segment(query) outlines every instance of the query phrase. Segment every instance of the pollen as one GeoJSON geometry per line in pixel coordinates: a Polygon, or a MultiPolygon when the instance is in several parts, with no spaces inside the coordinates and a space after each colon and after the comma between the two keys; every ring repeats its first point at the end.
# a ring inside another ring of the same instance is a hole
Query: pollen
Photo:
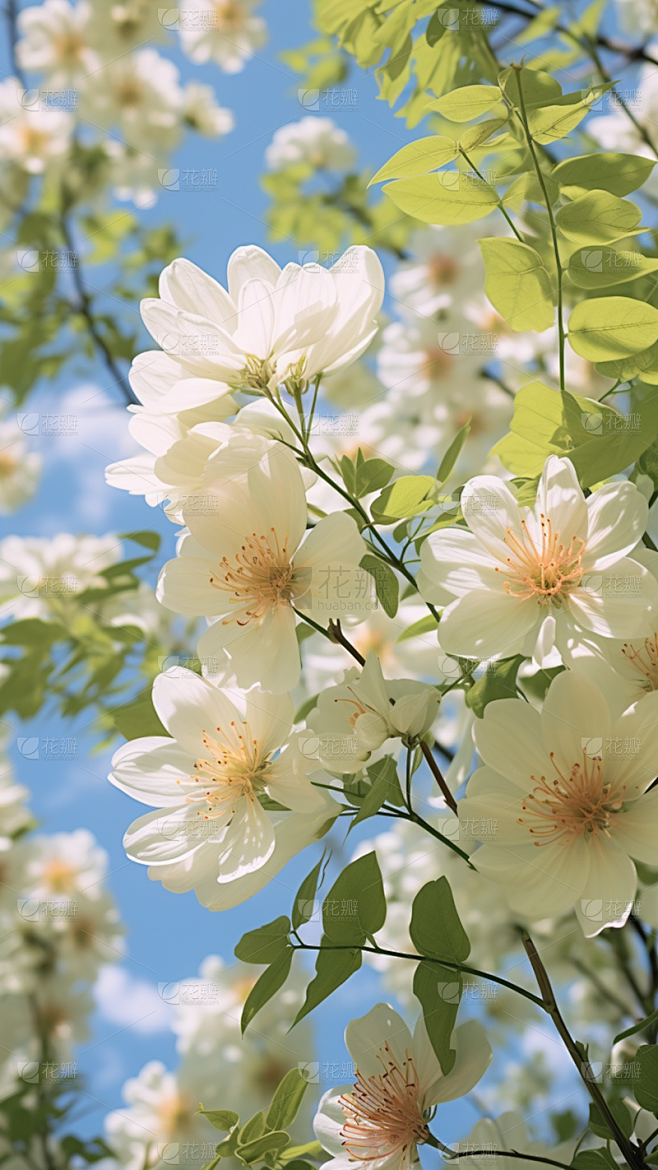
{"type": "MultiPolygon", "coordinates": [[[[272,610],[284,606],[290,606],[296,595],[295,571],[287,548],[288,536],[281,543],[275,529],[271,528],[268,533],[248,535],[233,558],[223,557],[216,573],[211,574],[210,583],[212,587],[229,594],[230,603],[244,611],[237,623],[244,626],[253,620],[259,622],[272,610]]],[[[226,618],[224,624],[234,619],[226,618]]]]}
{"type": "Polygon", "coordinates": [[[541,532],[541,542],[533,540],[528,530],[526,520],[521,521],[522,533],[521,538],[507,526],[505,541],[512,554],[506,558],[507,570],[497,565],[496,572],[510,574],[503,588],[507,594],[520,600],[533,599],[542,605],[561,605],[571,590],[579,585],[583,576],[582,558],[586,542],[578,536],[572,536],[568,544],[562,542],[559,531],[553,531],[551,520],[542,514],[540,518],[541,532]]]}
{"type": "Polygon", "coordinates": [[[522,803],[524,815],[518,818],[518,823],[525,826],[538,846],[560,842],[566,845],[581,837],[596,838],[602,833],[609,838],[615,815],[622,809],[625,787],[614,792],[612,784],[605,782],[601,759],[589,757],[584,750],[582,761],[575,763],[568,774],[557,766],[552,751],[550,756],[555,775],[550,778],[542,775],[539,779],[531,777],[535,787],[522,803]]]}
{"type": "Polygon", "coordinates": [[[365,1078],[357,1069],[356,1082],[351,1093],[342,1095],[338,1100],[346,1119],[341,1131],[342,1144],[349,1155],[359,1161],[374,1161],[399,1152],[404,1154],[414,1149],[417,1143],[427,1141],[428,1131],[423,1115],[418,1076],[411,1056],[407,1053],[400,1065],[386,1043],[381,1061],[382,1073],[365,1078]]]}

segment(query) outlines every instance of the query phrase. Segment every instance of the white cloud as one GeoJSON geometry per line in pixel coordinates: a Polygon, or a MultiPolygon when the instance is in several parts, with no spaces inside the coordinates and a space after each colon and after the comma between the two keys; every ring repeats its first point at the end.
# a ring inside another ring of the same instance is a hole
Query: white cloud
{"type": "Polygon", "coordinates": [[[145,980],[135,978],[121,965],[107,965],[102,968],[94,988],[94,997],[99,1011],[104,1020],[121,1027],[127,1027],[141,1034],[146,1034],[170,1030],[172,1018],[172,1009],[159,995],[157,987],[145,980]]]}

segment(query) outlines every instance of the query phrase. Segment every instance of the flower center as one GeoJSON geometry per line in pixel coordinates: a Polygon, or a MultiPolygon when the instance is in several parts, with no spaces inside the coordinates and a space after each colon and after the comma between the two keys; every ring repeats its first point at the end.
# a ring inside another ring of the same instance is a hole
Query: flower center
{"type": "Polygon", "coordinates": [[[647,637],[639,648],[628,642],[622,646],[622,653],[630,664],[638,671],[642,678],[642,689],[648,692],[658,690],[658,632],[651,637],[647,637]]]}
{"type": "Polygon", "coordinates": [[[8,451],[0,452],[0,480],[5,480],[10,478],[14,475],[18,468],[18,459],[8,451]]]}
{"type": "Polygon", "coordinates": [[[61,859],[55,859],[45,865],[42,872],[44,882],[49,890],[55,894],[66,894],[76,889],[77,871],[73,866],[61,859]]]}
{"type": "Polygon", "coordinates": [[[441,379],[445,378],[453,366],[454,358],[451,354],[446,352],[440,345],[425,350],[423,357],[422,369],[427,371],[429,377],[436,379],[441,379]]]}
{"type": "Polygon", "coordinates": [[[85,44],[84,39],[79,32],[72,29],[63,32],[54,38],[53,45],[54,52],[64,63],[73,64],[77,63],[81,59],[85,44]]]}
{"type": "Polygon", "coordinates": [[[338,1099],[346,1119],[341,1131],[342,1144],[350,1156],[358,1161],[372,1161],[389,1156],[397,1151],[404,1153],[418,1142],[424,1142],[429,1134],[422,1113],[418,1079],[412,1058],[408,1054],[400,1067],[386,1044],[384,1049],[385,1059],[379,1056],[384,1072],[366,1078],[357,1070],[355,1084],[351,1093],[343,1095],[338,1099]]]}
{"type": "MultiPolygon", "coordinates": [[[[226,556],[220,561],[218,574],[210,576],[210,584],[215,588],[229,594],[230,603],[246,611],[238,621],[238,625],[246,625],[251,620],[262,621],[268,611],[283,605],[289,606],[295,597],[305,591],[305,587],[291,562],[287,547],[287,534],[281,546],[276,530],[272,527],[269,534],[252,534],[246,537],[238,553],[230,560],[226,556]]],[[[233,619],[226,618],[224,624],[233,619]]]]}
{"type": "MultiPolygon", "coordinates": [[[[521,539],[507,527],[505,542],[513,554],[505,559],[513,578],[505,582],[504,589],[508,595],[523,600],[533,598],[543,605],[555,604],[560,605],[571,590],[579,585],[583,575],[582,558],[585,547],[585,539],[574,535],[567,546],[561,541],[559,532],[553,532],[550,519],[541,514],[540,518],[541,530],[541,544],[539,548],[530,535],[525,520],[521,521],[523,535],[521,539]]],[[[497,566],[495,572],[508,572],[497,566]]]]}
{"type": "Polygon", "coordinates": [[[534,790],[521,802],[525,816],[518,818],[518,823],[527,827],[537,846],[555,843],[559,839],[565,846],[580,836],[597,837],[602,831],[608,838],[614,816],[622,808],[624,787],[619,795],[612,792],[612,784],[604,782],[601,758],[588,756],[583,749],[583,761],[573,765],[569,774],[565,775],[555,763],[554,752],[549,753],[556,776],[550,780],[542,775],[538,781],[533,774],[534,790]]]}
{"type": "Polygon", "coordinates": [[[456,280],[459,270],[458,266],[451,257],[438,253],[431,257],[428,263],[429,274],[431,283],[438,288],[451,284],[456,280]]]}
{"type": "Polygon", "coordinates": [[[215,8],[217,27],[223,31],[235,31],[241,28],[245,22],[245,12],[241,5],[231,0],[215,0],[215,8]]]}
{"type": "Polygon", "coordinates": [[[192,1101],[187,1095],[175,1092],[169,1096],[164,1098],[157,1107],[157,1112],[162,1124],[164,1134],[170,1139],[182,1132],[186,1132],[191,1128],[192,1120],[192,1101]]]}
{"type": "Polygon", "coordinates": [[[215,728],[220,738],[215,738],[204,730],[201,736],[207,756],[198,758],[194,765],[195,773],[191,778],[199,785],[199,791],[186,796],[186,803],[200,803],[206,806],[196,814],[206,819],[215,819],[230,812],[242,796],[253,801],[264,788],[269,778],[269,756],[264,757],[248,723],[244,721],[239,725],[231,721],[230,732],[225,735],[220,727],[215,728]]]}

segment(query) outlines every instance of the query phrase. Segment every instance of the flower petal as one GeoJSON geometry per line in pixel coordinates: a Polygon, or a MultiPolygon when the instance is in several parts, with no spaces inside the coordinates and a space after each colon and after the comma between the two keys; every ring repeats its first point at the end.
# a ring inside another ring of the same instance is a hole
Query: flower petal
{"type": "Polygon", "coordinates": [[[112,757],[112,771],[107,778],[121,791],[145,804],[160,808],[179,805],[184,801],[186,793],[192,791],[195,786],[192,773],[195,757],[172,739],[154,736],[136,739],[123,744],[112,757]]]}
{"type": "Polygon", "coordinates": [[[626,853],[613,841],[600,834],[587,842],[590,859],[590,867],[588,877],[576,906],[576,915],[586,937],[593,937],[609,926],[622,926],[628,917],[637,888],[637,875],[634,865],[626,853]]]}

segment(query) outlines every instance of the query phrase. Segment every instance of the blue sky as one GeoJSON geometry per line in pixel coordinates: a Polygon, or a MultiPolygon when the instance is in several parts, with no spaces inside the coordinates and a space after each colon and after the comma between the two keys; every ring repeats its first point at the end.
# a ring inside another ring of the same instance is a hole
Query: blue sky
{"type": "MultiPolygon", "coordinates": [[[[252,902],[220,915],[201,909],[193,894],[174,896],[148,880],[144,869],[127,861],[121,843],[124,830],[141,808],[107,783],[108,754],[92,754],[93,740],[85,726],[67,724],[46,712],[23,726],[10,724],[10,736],[77,736],[77,759],[65,762],[24,760],[12,749],[18,778],[32,790],[32,808],[45,832],[89,827],[110,855],[110,885],[126,925],[129,956],[121,965],[123,985],[116,976],[111,999],[93,1020],[93,1038],[79,1056],[80,1067],[89,1077],[89,1091],[100,1104],[84,1125],[88,1131],[99,1127],[104,1112],[119,1105],[121,1083],[154,1057],[175,1066],[174,1042],[156,986],[195,974],[203,957],[216,952],[230,961],[234,945],[244,931],[287,911],[297,886],[316,859],[311,851],[294,862],[252,902]]],[[[241,243],[267,244],[266,197],[258,185],[264,151],[277,128],[306,114],[299,101],[297,80],[277,57],[280,51],[311,39],[307,0],[269,1],[261,8],[271,30],[268,46],[237,76],[227,77],[214,65],[195,67],[174,49],[170,53],[185,79],[195,77],[214,85],[219,102],[235,111],[236,130],[220,142],[190,137],[172,162],[178,168],[217,168],[217,190],[164,192],[154,209],[142,214],[151,225],[171,220],[187,243],[184,254],[223,281],[228,255],[241,243]]],[[[44,460],[44,474],[36,500],[1,525],[2,533],[51,536],[60,531],[102,533],[157,527],[164,535],[163,555],[171,555],[174,528],[141,500],[105,486],[104,466],[134,450],[127,434],[127,416],[100,365],[75,374],[70,370],[53,385],[39,387],[27,409],[77,413],[79,421],[77,436],[33,439],[44,460]]],[[[356,109],[334,115],[360,148],[360,161],[376,169],[407,140],[403,126],[377,98],[375,79],[360,75],[346,83],[357,90],[356,109]]],[[[366,1010],[379,996],[376,976],[367,968],[316,1014],[320,1061],[345,1061],[342,1033],[346,1021],[366,1010]]],[[[444,1137],[450,1140],[463,1134],[477,1117],[471,1106],[452,1109],[444,1137]]],[[[270,249],[281,262],[298,259],[293,241],[270,249]]],[[[2,47],[0,70],[9,71],[6,42],[2,47]]]]}

